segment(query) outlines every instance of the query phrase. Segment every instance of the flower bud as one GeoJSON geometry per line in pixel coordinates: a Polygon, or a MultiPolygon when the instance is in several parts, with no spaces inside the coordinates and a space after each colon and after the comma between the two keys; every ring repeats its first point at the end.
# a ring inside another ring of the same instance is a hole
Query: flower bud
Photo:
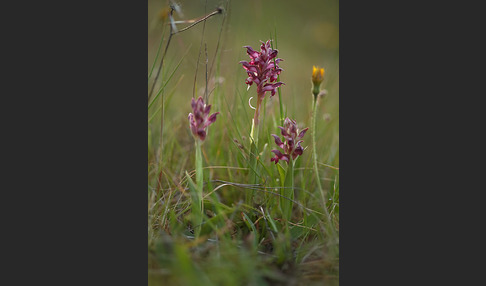
{"type": "Polygon", "coordinates": [[[325,73],[324,68],[320,68],[319,66],[313,66],[312,78],[313,88],[312,92],[315,97],[319,94],[320,90],[320,86],[322,82],[324,79],[324,75],[325,73]]]}

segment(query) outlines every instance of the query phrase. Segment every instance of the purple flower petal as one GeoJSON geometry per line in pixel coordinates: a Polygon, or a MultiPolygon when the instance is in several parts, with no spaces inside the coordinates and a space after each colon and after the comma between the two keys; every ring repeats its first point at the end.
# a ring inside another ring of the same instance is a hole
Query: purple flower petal
{"type": "Polygon", "coordinates": [[[296,125],[291,125],[288,131],[294,138],[297,137],[297,129],[296,125]]]}
{"type": "Polygon", "coordinates": [[[283,149],[284,144],[281,140],[280,137],[274,134],[270,134],[275,138],[275,141],[276,145],[283,149]]]}
{"type": "Polygon", "coordinates": [[[245,61],[241,61],[240,63],[242,64],[243,68],[253,75],[254,75],[253,73],[257,72],[257,68],[256,66],[249,63],[245,61]]]}
{"type": "Polygon", "coordinates": [[[290,151],[294,149],[294,140],[292,138],[288,138],[290,139],[287,139],[287,145],[289,148],[288,152],[289,151],[290,151]]]}
{"type": "Polygon", "coordinates": [[[206,127],[215,122],[216,120],[216,116],[220,113],[218,112],[217,112],[213,114],[208,118],[206,125],[206,127]]]}
{"type": "Polygon", "coordinates": [[[209,115],[210,109],[211,109],[211,105],[206,105],[204,109],[204,114],[205,116],[209,115]]]}
{"type": "Polygon", "coordinates": [[[197,137],[197,126],[194,124],[192,124],[190,125],[191,131],[195,137],[196,135],[197,137]]]}
{"type": "Polygon", "coordinates": [[[270,50],[269,52],[268,59],[270,60],[276,57],[278,52],[278,50],[270,50]]]}
{"type": "Polygon", "coordinates": [[[303,148],[301,146],[297,146],[299,147],[296,147],[293,153],[295,156],[302,155],[303,153],[303,148]]]}
{"type": "Polygon", "coordinates": [[[206,137],[206,131],[203,129],[201,129],[197,131],[197,136],[202,140],[200,141],[204,141],[206,137]]]}
{"type": "Polygon", "coordinates": [[[287,132],[283,127],[278,126],[279,129],[281,129],[281,133],[283,137],[284,136],[286,138],[290,137],[290,136],[287,132]]]}
{"type": "Polygon", "coordinates": [[[254,58],[258,57],[258,56],[260,53],[254,50],[253,49],[251,46],[244,46],[245,49],[246,47],[248,55],[252,58],[254,58]]]}
{"type": "Polygon", "coordinates": [[[263,90],[266,91],[270,91],[275,89],[279,87],[285,83],[279,82],[277,83],[269,83],[265,84],[263,90]]]}
{"type": "Polygon", "coordinates": [[[279,150],[272,150],[271,153],[272,151],[275,155],[272,159],[271,157],[271,161],[275,161],[275,164],[277,164],[279,160],[283,160],[288,162],[288,157],[280,152],[279,150]]]}
{"type": "Polygon", "coordinates": [[[304,137],[302,136],[304,136],[306,132],[309,128],[308,127],[304,129],[299,133],[298,138],[300,139],[304,137]]]}

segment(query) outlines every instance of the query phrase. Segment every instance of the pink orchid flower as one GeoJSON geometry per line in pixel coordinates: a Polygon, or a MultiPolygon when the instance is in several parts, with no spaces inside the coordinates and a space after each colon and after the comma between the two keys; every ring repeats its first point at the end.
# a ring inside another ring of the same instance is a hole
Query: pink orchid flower
{"type": "Polygon", "coordinates": [[[216,121],[216,116],[220,113],[218,112],[214,113],[209,116],[210,108],[211,110],[211,105],[206,105],[204,102],[202,97],[200,97],[196,100],[192,97],[191,104],[194,113],[189,113],[188,120],[189,118],[189,123],[192,133],[195,138],[199,138],[203,142],[205,139],[207,134],[206,130],[208,126],[216,121]]]}
{"type": "Polygon", "coordinates": [[[277,64],[282,61],[282,59],[276,58],[278,51],[271,48],[270,41],[269,39],[266,43],[262,42],[260,52],[253,50],[253,48],[249,46],[244,46],[247,48],[247,52],[251,59],[250,62],[244,61],[240,61],[249,76],[246,80],[246,84],[250,86],[254,83],[257,85],[257,93],[259,97],[263,97],[266,92],[270,91],[272,96],[276,94],[276,89],[285,83],[280,82],[276,82],[278,76],[282,70],[277,64]]]}
{"type": "Polygon", "coordinates": [[[278,127],[281,131],[282,136],[285,138],[283,142],[280,137],[274,134],[271,135],[275,138],[275,144],[285,152],[283,153],[278,150],[271,150],[275,155],[271,160],[277,164],[279,160],[286,161],[288,164],[290,156],[294,160],[299,156],[303,154],[303,148],[300,144],[304,141],[302,139],[306,132],[310,128],[306,128],[300,131],[299,130],[295,121],[286,117],[283,127],[278,127]]]}

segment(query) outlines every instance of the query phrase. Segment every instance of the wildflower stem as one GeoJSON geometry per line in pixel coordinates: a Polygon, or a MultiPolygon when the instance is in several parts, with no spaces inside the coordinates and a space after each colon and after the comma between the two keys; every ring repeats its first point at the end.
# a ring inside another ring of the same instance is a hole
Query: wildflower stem
{"type": "Polygon", "coordinates": [[[284,187],[281,191],[280,201],[282,212],[283,217],[285,220],[290,221],[292,213],[294,194],[294,178],[293,174],[294,166],[294,161],[291,155],[288,162],[288,166],[286,171],[284,187]]]}
{"type": "Polygon", "coordinates": [[[198,19],[186,21],[189,23],[189,22],[192,23],[192,24],[182,29],[175,32],[173,33],[175,34],[180,33],[189,29],[201,22],[206,20],[211,17],[217,14],[221,14],[223,11],[224,10],[220,7],[219,6],[216,10],[207,15],[204,16],[198,19]]]}
{"type": "MultiPolygon", "coordinates": [[[[258,96],[257,103],[252,124],[250,135],[250,159],[249,163],[250,163],[249,169],[250,175],[250,184],[258,184],[258,169],[257,171],[258,165],[258,139],[260,126],[259,124],[259,117],[260,107],[262,103],[264,97],[259,95],[258,96]]],[[[246,200],[245,200],[247,204],[251,205],[253,197],[256,194],[252,191],[246,194],[246,200]]]]}
{"type": "Polygon", "coordinates": [[[327,230],[329,235],[335,238],[335,233],[333,229],[329,212],[327,208],[327,204],[326,197],[325,193],[322,187],[319,175],[317,163],[316,140],[316,126],[317,108],[318,98],[317,93],[313,92],[314,96],[313,108],[312,125],[312,144],[313,154],[314,170],[316,178],[318,189],[322,197],[323,207],[325,214],[327,222],[327,230]]]}
{"type": "Polygon", "coordinates": [[[196,172],[196,183],[197,189],[196,187],[195,193],[193,197],[193,210],[194,224],[193,226],[195,230],[195,236],[198,237],[200,232],[201,227],[200,226],[202,222],[204,210],[203,207],[203,197],[202,199],[203,191],[203,164],[201,147],[202,143],[199,139],[195,139],[195,146],[196,152],[195,156],[196,172]]]}
{"type": "MultiPolygon", "coordinates": [[[[257,177],[257,171],[258,163],[257,165],[258,155],[258,151],[257,144],[258,140],[259,126],[255,124],[255,120],[253,119],[250,136],[250,147],[249,160],[250,184],[258,184],[257,177]]],[[[250,191],[252,192],[247,192],[245,201],[248,205],[252,205],[252,199],[254,195],[254,190],[250,191]]]]}
{"type": "Polygon", "coordinates": [[[203,178],[203,167],[201,145],[201,141],[196,139],[196,156],[195,160],[196,166],[196,183],[198,188],[200,192],[199,197],[202,198],[203,178]]]}
{"type": "MultiPolygon", "coordinates": [[[[258,133],[259,117],[260,111],[260,107],[262,103],[264,96],[262,95],[258,95],[257,99],[257,103],[254,115],[254,119],[253,120],[255,127],[257,130],[257,135],[258,133]]],[[[256,140],[258,140],[257,138],[256,140]]]]}
{"type": "Polygon", "coordinates": [[[321,185],[317,162],[316,141],[316,130],[317,100],[317,96],[314,96],[313,108],[312,125],[312,143],[313,155],[314,171],[316,178],[318,189],[321,194],[324,205],[326,202],[324,192],[321,185]]]}

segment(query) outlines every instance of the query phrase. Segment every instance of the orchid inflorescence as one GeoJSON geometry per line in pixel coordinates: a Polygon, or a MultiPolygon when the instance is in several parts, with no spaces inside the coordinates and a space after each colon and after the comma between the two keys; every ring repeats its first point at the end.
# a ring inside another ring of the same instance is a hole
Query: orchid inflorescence
{"type": "Polygon", "coordinates": [[[249,88],[254,82],[257,86],[257,105],[254,119],[254,123],[258,125],[259,109],[266,92],[270,91],[272,96],[274,96],[277,88],[285,83],[280,82],[276,82],[282,70],[277,64],[283,60],[276,57],[279,50],[272,49],[270,44],[271,40],[266,41],[268,42],[261,42],[260,51],[256,51],[250,46],[245,46],[245,47],[250,58],[250,62],[244,61],[240,61],[248,75],[246,82],[249,88]]]}
{"type": "Polygon", "coordinates": [[[276,58],[278,50],[271,48],[270,41],[269,39],[266,43],[262,42],[260,52],[256,51],[250,46],[244,46],[247,48],[247,52],[251,59],[251,62],[244,61],[240,61],[249,76],[246,80],[246,84],[250,86],[254,83],[257,85],[257,95],[262,98],[267,91],[271,91],[271,96],[275,95],[276,89],[284,83],[278,82],[274,83],[277,79],[282,70],[277,64],[283,59],[276,58]]]}
{"type": "Polygon", "coordinates": [[[283,142],[280,137],[274,134],[271,135],[275,138],[276,145],[282,149],[284,153],[278,150],[271,150],[276,155],[270,160],[275,162],[276,165],[280,159],[289,163],[289,158],[292,158],[294,161],[298,156],[303,154],[303,147],[299,144],[303,142],[303,140],[301,140],[309,128],[306,128],[300,131],[297,127],[296,121],[295,121],[287,117],[284,121],[283,127],[278,127],[281,131],[282,136],[285,138],[283,142]]]}
{"type": "Polygon", "coordinates": [[[206,130],[208,126],[216,121],[216,116],[220,113],[218,112],[214,113],[210,116],[209,113],[212,105],[206,105],[204,102],[202,97],[200,97],[196,100],[192,97],[191,104],[194,113],[189,113],[188,117],[191,130],[195,138],[199,138],[199,140],[204,141],[207,134],[206,130]]]}

